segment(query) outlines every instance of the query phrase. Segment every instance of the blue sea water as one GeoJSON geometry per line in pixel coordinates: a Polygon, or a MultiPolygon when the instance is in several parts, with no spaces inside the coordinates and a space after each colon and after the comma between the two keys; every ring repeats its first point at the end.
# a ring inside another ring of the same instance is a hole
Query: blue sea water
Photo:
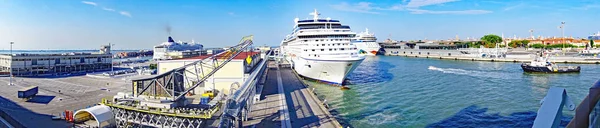
{"type": "MultiPolygon", "coordinates": [[[[355,127],[445,127],[531,127],[540,106],[540,101],[546,94],[550,87],[559,87],[566,88],[568,94],[577,105],[586,97],[590,86],[600,78],[600,65],[580,65],[582,69],[581,73],[569,74],[534,74],[524,73],[517,63],[466,61],[445,60],[421,58],[409,58],[394,56],[375,56],[369,57],[348,77],[351,89],[343,91],[338,88],[310,81],[305,81],[313,86],[321,99],[326,99],[328,104],[334,109],[332,113],[336,115],[343,124],[355,127]]],[[[574,112],[565,109],[563,113],[562,124],[565,125],[573,118],[574,112]]]]}

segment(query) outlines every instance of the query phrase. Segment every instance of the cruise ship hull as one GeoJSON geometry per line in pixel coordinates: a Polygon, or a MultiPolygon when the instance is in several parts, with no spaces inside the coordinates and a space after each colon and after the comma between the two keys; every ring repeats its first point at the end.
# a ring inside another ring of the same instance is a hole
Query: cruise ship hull
{"type": "Polygon", "coordinates": [[[359,54],[363,55],[376,56],[380,49],[380,46],[375,42],[359,42],[357,43],[353,43],[357,48],[359,52],[359,54]]]}
{"type": "Polygon", "coordinates": [[[301,76],[334,84],[342,84],[346,77],[364,60],[364,56],[353,60],[323,60],[311,59],[299,57],[295,57],[293,58],[287,58],[290,63],[292,64],[292,68],[301,76]]]}

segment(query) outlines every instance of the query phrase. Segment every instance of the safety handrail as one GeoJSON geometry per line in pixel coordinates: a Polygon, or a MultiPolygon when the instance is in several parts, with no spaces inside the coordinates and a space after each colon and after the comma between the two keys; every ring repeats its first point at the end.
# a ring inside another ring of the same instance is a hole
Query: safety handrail
{"type": "Polygon", "coordinates": [[[589,121],[590,115],[590,114],[600,99],[600,80],[599,80],[595,82],[593,86],[589,88],[589,92],[588,94],[582,102],[577,106],[576,110],[575,115],[572,120],[571,120],[567,126],[567,128],[578,128],[589,127],[590,123],[589,121]]]}

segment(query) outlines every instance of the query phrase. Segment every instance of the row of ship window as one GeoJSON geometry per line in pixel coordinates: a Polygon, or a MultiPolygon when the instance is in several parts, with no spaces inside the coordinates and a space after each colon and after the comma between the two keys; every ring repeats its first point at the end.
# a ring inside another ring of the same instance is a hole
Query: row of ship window
{"type": "Polygon", "coordinates": [[[350,30],[307,30],[303,31],[299,31],[299,33],[308,32],[350,32],[350,30]]]}
{"type": "MultiPolygon", "coordinates": [[[[330,48],[329,47],[329,51],[337,51],[338,49],[336,48],[332,48],[334,49],[330,48]]],[[[357,48],[348,48],[347,49],[352,50],[357,50],[357,48]]],[[[341,48],[339,50],[341,51],[346,49],[346,48],[341,48]]],[[[316,51],[316,49],[311,49],[311,51],[316,51]]],[[[325,51],[325,49],[320,49],[321,51],[325,51]]],[[[308,51],[308,49],[304,49],[304,51],[308,51]]]]}
{"type": "MultiPolygon", "coordinates": [[[[345,43],[341,44],[343,43],[334,43],[332,44],[327,44],[327,46],[332,46],[339,45],[337,46],[345,45],[343,46],[348,45],[350,44],[345,43]]],[[[322,45],[316,44],[316,46],[325,46],[325,44],[320,44],[322,45]]]]}
{"type": "MultiPolygon", "coordinates": [[[[327,54],[330,55],[344,55],[348,53],[339,53],[337,54],[327,54]]],[[[320,57],[320,55],[314,54],[308,54],[309,56],[320,57]]],[[[350,55],[354,55],[358,53],[356,53],[350,53],[350,55]]]]}
{"type": "MultiPolygon", "coordinates": [[[[350,41],[350,39],[322,39],[318,40],[314,40],[315,42],[322,41],[350,41]]],[[[303,42],[308,42],[308,40],[303,40],[303,42]]]]}
{"type": "MultiPolygon", "coordinates": [[[[355,35],[351,35],[352,34],[348,35],[318,35],[302,36],[298,36],[299,39],[308,39],[321,38],[338,39],[347,39],[349,40],[351,38],[355,38],[355,35]]],[[[322,39],[321,41],[323,41],[322,39]]],[[[332,39],[331,41],[333,41],[332,39]]]]}

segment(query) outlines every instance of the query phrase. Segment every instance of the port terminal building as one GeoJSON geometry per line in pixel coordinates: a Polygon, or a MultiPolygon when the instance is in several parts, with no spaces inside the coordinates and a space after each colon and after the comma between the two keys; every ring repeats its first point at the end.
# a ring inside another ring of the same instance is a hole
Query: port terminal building
{"type": "Polygon", "coordinates": [[[55,75],[76,73],[80,73],[111,70],[112,59],[112,55],[110,52],[110,46],[101,46],[99,53],[73,53],[51,54],[29,54],[25,53],[15,54],[0,54],[0,74],[8,74],[12,69],[12,74],[15,76],[36,76],[55,75]]]}

